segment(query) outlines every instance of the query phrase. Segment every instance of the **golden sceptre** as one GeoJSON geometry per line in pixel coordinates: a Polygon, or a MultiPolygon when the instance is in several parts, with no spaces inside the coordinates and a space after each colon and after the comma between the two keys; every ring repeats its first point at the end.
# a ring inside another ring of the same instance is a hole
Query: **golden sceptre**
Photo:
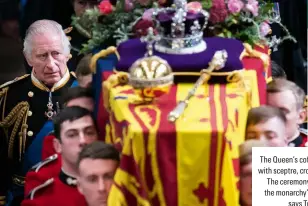
{"type": "Polygon", "coordinates": [[[201,70],[201,75],[197,81],[194,86],[189,92],[185,99],[179,102],[177,106],[169,113],[168,117],[168,121],[173,122],[174,122],[182,115],[188,104],[190,99],[194,96],[196,91],[199,87],[200,86],[209,80],[211,76],[211,72],[215,70],[219,70],[224,67],[228,56],[226,50],[219,50],[221,51],[216,51],[210,63],[209,62],[209,67],[206,69],[201,70]]]}

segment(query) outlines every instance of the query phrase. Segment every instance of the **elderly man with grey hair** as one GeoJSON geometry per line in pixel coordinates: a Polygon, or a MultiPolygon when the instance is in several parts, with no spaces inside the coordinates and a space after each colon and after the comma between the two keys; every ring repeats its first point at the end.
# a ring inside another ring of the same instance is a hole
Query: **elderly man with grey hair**
{"type": "Polygon", "coordinates": [[[49,20],[40,20],[33,23],[28,30],[24,42],[24,54],[28,63],[32,68],[32,73],[15,79],[0,86],[0,162],[1,166],[0,173],[0,205],[19,205],[23,198],[24,177],[26,173],[32,166],[41,161],[41,150],[44,137],[53,130],[52,118],[60,111],[60,95],[69,88],[77,84],[74,76],[68,70],[66,64],[70,56],[70,43],[61,26],[56,22],[49,20]]]}

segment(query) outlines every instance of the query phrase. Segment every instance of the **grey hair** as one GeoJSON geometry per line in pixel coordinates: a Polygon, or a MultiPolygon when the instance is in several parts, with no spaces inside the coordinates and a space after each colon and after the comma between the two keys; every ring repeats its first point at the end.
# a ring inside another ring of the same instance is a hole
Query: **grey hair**
{"type": "Polygon", "coordinates": [[[24,42],[24,48],[23,50],[26,57],[30,58],[31,56],[33,39],[35,35],[50,34],[59,35],[61,39],[63,47],[63,51],[65,55],[69,55],[71,47],[70,42],[68,38],[63,30],[62,26],[56,22],[51,20],[38,20],[31,24],[26,33],[25,39],[24,42]]]}

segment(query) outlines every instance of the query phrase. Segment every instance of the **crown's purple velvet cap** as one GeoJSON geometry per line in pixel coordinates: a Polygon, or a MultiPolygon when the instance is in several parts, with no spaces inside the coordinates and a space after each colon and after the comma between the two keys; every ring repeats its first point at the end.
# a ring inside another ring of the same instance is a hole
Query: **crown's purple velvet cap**
{"type": "MultiPolygon", "coordinates": [[[[172,19],[175,13],[174,11],[171,11],[167,12],[161,12],[157,15],[157,19],[160,23],[160,25],[163,29],[164,27],[164,35],[170,34],[171,32],[171,24],[173,23],[172,19]]],[[[199,13],[187,12],[187,15],[185,19],[185,34],[189,34],[191,33],[190,29],[193,24],[194,21],[197,19],[201,27],[204,25],[205,21],[205,16],[201,13],[199,13]]]]}
{"type": "MultiPolygon", "coordinates": [[[[243,69],[242,63],[240,59],[240,56],[244,49],[242,42],[234,39],[221,38],[217,37],[213,37],[211,38],[205,38],[207,46],[206,50],[200,53],[184,55],[179,55],[167,54],[154,51],[154,55],[156,55],[166,60],[172,68],[174,72],[200,72],[200,70],[208,67],[208,63],[210,62],[216,51],[225,49],[228,54],[228,58],[224,68],[219,71],[226,72],[243,69]]],[[[135,61],[145,56],[146,50],[146,43],[141,42],[140,39],[131,39],[119,45],[118,50],[120,57],[120,59],[116,67],[118,71],[127,71],[135,61]]]]}

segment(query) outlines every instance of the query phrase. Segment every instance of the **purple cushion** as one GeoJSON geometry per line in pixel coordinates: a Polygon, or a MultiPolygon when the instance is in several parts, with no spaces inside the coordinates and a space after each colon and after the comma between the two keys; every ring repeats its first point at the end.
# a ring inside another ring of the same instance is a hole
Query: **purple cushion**
{"type": "MultiPolygon", "coordinates": [[[[240,59],[240,56],[244,49],[242,42],[234,39],[230,39],[217,37],[213,37],[211,38],[205,38],[207,45],[207,49],[201,53],[185,55],[176,55],[161,53],[154,50],[154,55],[156,55],[166,60],[167,60],[174,72],[198,72],[202,69],[207,68],[209,62],[212,58],[215,52],[219,50],[225,49],[228,54],[228,58],[224,69],[219,71],[225,72],[243,69],[242,63],[240,59]]],[[[118,51],[120,55],[120,60],[116,67],[118,71],[127,71],[134,62],[138,59],[144,57],[146,50],[146,43],[142,43],[139,39],[132,39],[123,43],[118,46],[118,51]]]]}

